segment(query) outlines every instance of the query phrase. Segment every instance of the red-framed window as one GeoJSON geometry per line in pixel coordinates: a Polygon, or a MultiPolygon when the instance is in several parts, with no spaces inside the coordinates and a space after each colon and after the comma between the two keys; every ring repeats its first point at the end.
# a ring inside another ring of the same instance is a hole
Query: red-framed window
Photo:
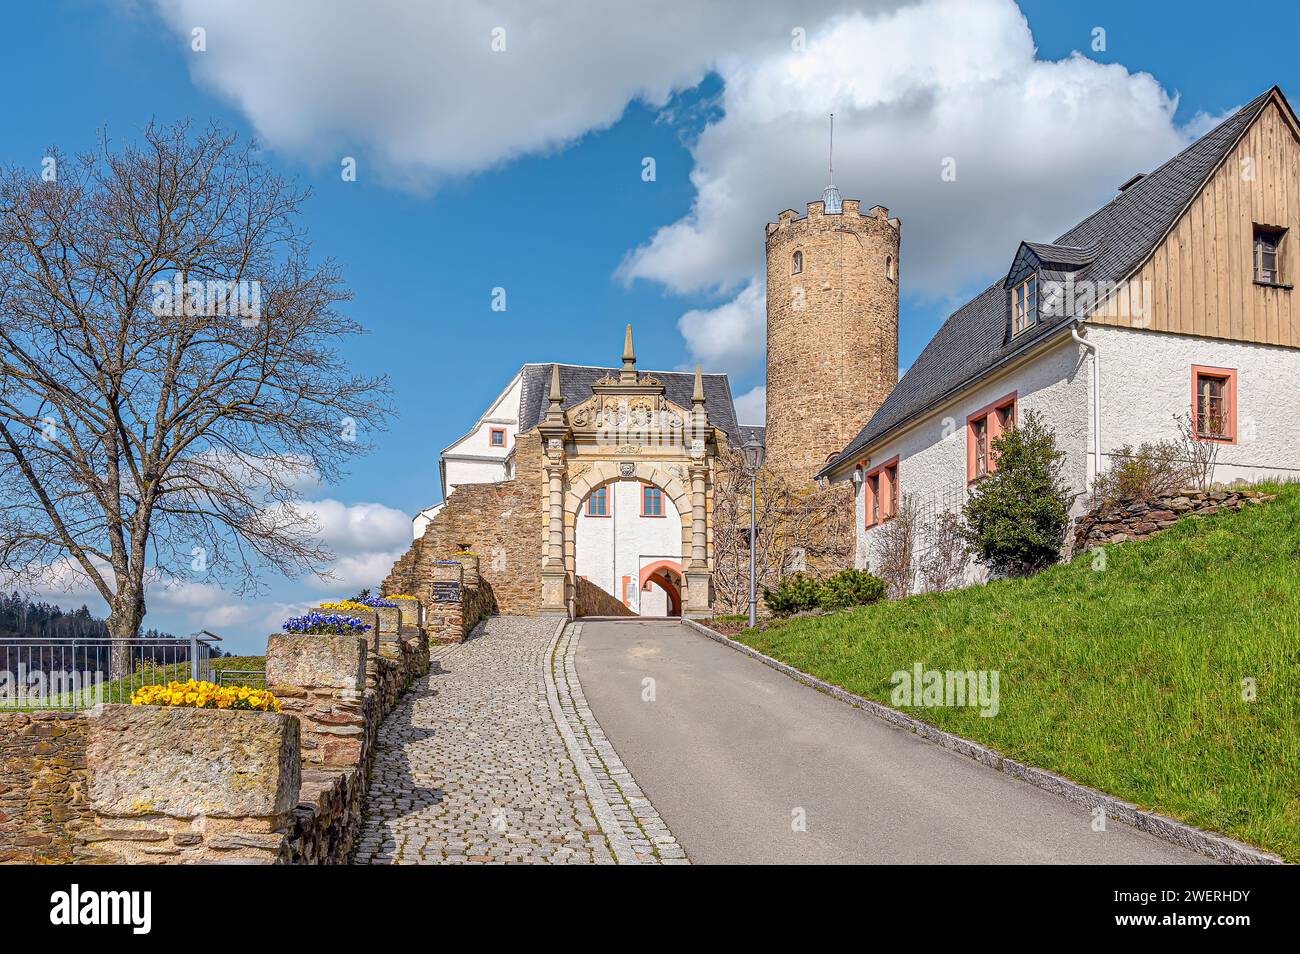
{"type": "Polygon", "coordinates": [[[659,488],[645,483],[642,488],[642,508],[641,515],[648,517],[664,517],[664,510],[663,491],[659,488]]]}
{"type": "Polygon", "coordinates": [[[895,457],[866,472],[863,479],[865,512],[865,527],[870,528],[886,521],[897,515],[899,503],[899,475],[898,470],[899,456],[895,457]]]}
{"type": "Polygon", "coordinates": [[[506,447],[506,437],[507,433],[504,428],[494,428],[490,429],[490,446],[495,447],[506,447]]]}
{"type": "Polygon", "coordinates": [[[608,486],[602,486],[593,491],[587,498],[586,515],[592,517],[606,517],[610,516],[608,486]]]}
{"type": "Polygon", "coordinates": [[[1194,420],[1194,428],[1197,439],[1205,441],[1232,444],[1237,443],[1237,370],[1193,365],[1192,370],[1192,412],[1194,420]]]}
{"type": "Polygon", "coordinates": [[[968,482],[978,480],[997,470],[993,446],[994,441],[1005,431],[1015,427],[1017,416],[1018,392],[1013,392],[967,416],[967,442],[968,482]]]}

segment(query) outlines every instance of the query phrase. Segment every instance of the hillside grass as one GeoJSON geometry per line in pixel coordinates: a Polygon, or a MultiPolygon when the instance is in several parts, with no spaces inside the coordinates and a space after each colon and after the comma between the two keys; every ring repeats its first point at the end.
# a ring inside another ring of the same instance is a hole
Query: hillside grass
{"type": "Polygon", "coordinates": [[[1275,500],[1240,512],[1188,519],[1150,540],[1106,547],[1104,569],[1095,569],[1093,552],[1028,579],[999,581],[945,594],[926,594],[826,616],[797,618],[739,636],[749,646],[865,697],[891,705],[891,674],[920,662],[926,670],[999,670],[1001,711],[987,719],[975,709],[902,707],[907,713],[1015,758],[1203,828],[1230,835],[1300,863],[1300,485],[1260,488],[1279,494],[1275,500]],[[1256,701],[1243,699],[1243,679],[1255,679],[1256,701]]]}

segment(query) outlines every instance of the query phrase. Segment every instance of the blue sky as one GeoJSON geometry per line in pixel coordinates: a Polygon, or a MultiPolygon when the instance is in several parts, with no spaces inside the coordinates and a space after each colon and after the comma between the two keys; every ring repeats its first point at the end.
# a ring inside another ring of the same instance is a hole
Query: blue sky
{"type": "Polygon", "coordinates": [[[938,0],[911,5],[826,3],[794,16],[778,4],[696,15],[691,4],[664,4],[608,22],[575,0],[572,23],[538,23],[521,4],[499,4],[508,49],[489,51],[492,24],[453,4],[422,4],[418,15],[393,4],[202,3],[197,0],[97,4],[55,0],[7,9],[0,80],[7,91],[0,164],[37,165],[50,147],[85,149],[102,127],[117,141],[133,138],[149,119],[213,119],[264,143],[267,161],[313,189],[303,222],[318,254],[338,259],[356,296],[350,311],[371,333],[349,349],[358,366],[391,374],[400,415],[346,480],[312,494],[331,503],[327,530],[353,577],[335,588],[267,577],[268,593],[252,602],[204,588],[152,600],[146,624],[183,633],[207,624],[237,649],[256,651],[278,612],[361,583],[405,544],[400,521],[437,499],[436,453],[464,431],[524,361],[611,364],[620,352],[623,323],[634,324],[641,367],[725,369],[749,409],[760,405],[762,222],[818,196],[824,182],[825,112],[837,111],[836,181],[845,195],[885,205],[903,219],[901,364],[906,367],[949,311],[997,276],[1021,238],[1048,240],[1112,196],[1118,183],[1173,153],[1195,130],[1274,84],[1300,90],[1293,44],[1300,18],[1287,4],[1270,8],[1271,25],[1215,3],[1154,4],[989,0],[958,9],[938,0]],[[849,54],[799,61],[790,37],[803,28],[812,54],[846,47],[849,54]],[[960,171],[953,189],[938,186],[939,162],[952,154],[960,171]],[[357,182],[342,181],[338,163],[345,154],[357,158],[357,182]],[[206,29],[206,51],[191,50],[192,24],[206,29]],[[489,309],[494,287],[506,288],[507,311],[489,309]],[[655,158],[655,182],[642,181],[642,159],[655,158]],[[1105,50],[1092,49],[1096,27],[1105,29],[1105,50]]]}

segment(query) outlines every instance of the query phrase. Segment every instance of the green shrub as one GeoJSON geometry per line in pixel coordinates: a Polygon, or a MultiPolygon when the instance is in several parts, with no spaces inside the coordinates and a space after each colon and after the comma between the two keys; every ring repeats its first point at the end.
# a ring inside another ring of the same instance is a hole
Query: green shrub
{"type": "Polygon", "coordinates": [[[820,601],[821,607],[827,609],[843,609],[877,602],[885,597],[887,588],[886,582],[864,570],[846,569],[828,578],[821,584],[820,601]]]}
{"type": "Polygon", "coordinates": [[[1058,562],[1069,522],[1069,508],[1074,498],[1061,477],[1064,454],[1057,448],[1054,432],[1031,410],[1020,425],[1007,430],[994,440],[992,448],[997,469],[974,485],[964,508],[965,534],[978,560],[999,576],[1026,576],[1058,562]]]}
{"type": "Polygon", "coordinates": [[[884,581],[863,570],[845,569],[821,582],[809,574],[799,572],[782,578],[775,590],[765,587],[763,591],[764,601],[775,616],[783,617],[820,608],[837,610],[877,602],[886,596],[887,587],[884,581]]]}
{"type": "Polygon", "coordinates": [[[781,578],[775,591],[767,587],[763,588],[763,599],[775,616],[788,616],[794,613],[815,609],[820,605],[821,591],[821,583],[811,576],[802,572],[797,573],[781,578]]]}
{"type": "Polygon", "coordinates": [[[1093,502],[1145,499],[1175,491],[1194,482],[1195,476],[1180,445],[1172,441],[1162,441],[1158,443],[1143,443],[1136,450],[1128,443],[1111,452],[1110,456],[1114,462],[1110,470],[1094,478],[1092,492],[1093,502]]]}

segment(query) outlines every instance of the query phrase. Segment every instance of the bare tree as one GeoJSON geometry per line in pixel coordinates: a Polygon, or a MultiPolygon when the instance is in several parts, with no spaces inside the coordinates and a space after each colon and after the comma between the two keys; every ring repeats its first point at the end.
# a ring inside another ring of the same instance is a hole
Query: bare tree
{"type": "Polygon", "coordinates": [[[297,220],[305,194],[269,170],[249,145],[213,126],[197,134],[183,124],[145,129],[140,142],[115,151],[104,137],[90,154],[68,159],[55,151],[42,173],[13,167],[0,174],[0,573],[21,581],[47,580],[52,568],[68,565],[86,578],[109,604],[108,628],[115,637],[135,637],[145,612],[145,585],[153,576],[185,578],[197,573],[247,592],[259,589],[258,573],[268,566],[287,574],[321,571],[331,555],[314,539],[314,523],[294,506],[304,476],[334,479],[346,461],[369,447],[355,436],[382,426],[388,414],[386,378],[352,374],[338,349],[341,342],[361,329],[337,310],[350,296],[334,262],[313,263],[297,220]]]}
{"type": "MultiPolygon", "coordinates": [[[[820,576],[851,565],[854,542],[852,492],[845,484],[826,487],[795,487],[765,468],[759,473],[757,503],[756,577],[760,595],[764,586],[775,588],[782,576],[801,569],[820,576]]],[[[738,451],[724,447],[720,452],[714,478],[714,582],[716,606],[721,613],[742,613],[748,605],[749,575],[750,480],[738,451]]]]}
{"type": "Polygon", "coordinates": [[[887,584],[889,599],[899,599],[910,594],[916,577],[916,563],[914,555],[918,530],[918,510],[912,496],[904,493],[899,502],[897,512],[886,520],[877,531],[876,558],[873,572],[887,584]]]}
{"type": "MultiPolygon", "coordinates": [[[[1198,437],[1192,413],[1185,413],[1173,416],[1183,454],[1186,459],[1189,478],[1197,490],[1209,490],[1213,483],[1220,442],[1212,440],[1204,440],[1198,437]]],[[[1223,429],[1222,423],[1212,422],[1213,429],[1217,432],[1223,429]]]]}
{"type": "Polygon", "coordinates": [[[920,574],[923,587],[930,592],[942,592],[953,588],[961,583],[965,576],[971,555],[962,528],[959,516],[951,510],[941,509],[933,521],[929,522],[922,534],[926,543],[926,549],[920,560],[920,574]]]}

